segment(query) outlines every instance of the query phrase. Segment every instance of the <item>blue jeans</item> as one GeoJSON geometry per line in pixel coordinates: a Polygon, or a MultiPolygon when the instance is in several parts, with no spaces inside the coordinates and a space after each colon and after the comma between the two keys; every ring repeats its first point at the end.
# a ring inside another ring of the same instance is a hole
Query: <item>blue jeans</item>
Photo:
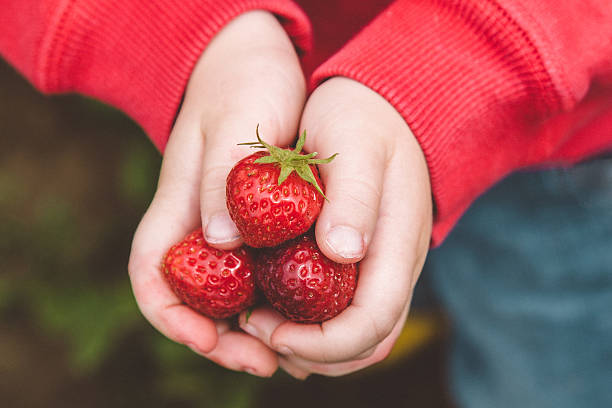
{"type": "Polygon", "coordinates": [[[517,173],[501,182],[477,200],[440,248],[431,251],[425,271],[430,275],[431,283],[453,322],[453,342],[451,354],[451,383],[458,405],[467,408],[592,408],[612,407],[612,158],[606,157],[586,162],[568,170],[560,169],[517,173]]]}

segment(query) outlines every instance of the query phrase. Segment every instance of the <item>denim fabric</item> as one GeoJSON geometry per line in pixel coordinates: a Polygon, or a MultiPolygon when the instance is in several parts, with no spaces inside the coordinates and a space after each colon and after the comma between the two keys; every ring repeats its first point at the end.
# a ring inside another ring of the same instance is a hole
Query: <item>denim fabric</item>
{"type": "Polygon", "coordinates": [[[498,184],[474,204],[441,247],[431,251],[426,268],[433,287],[453,321],[453,348],[451,352],[451,383],[459,406],[467,408],[577,408],[595,408],[612,407],[612,157],[589,161],[568,170],[551,170],[517,173],[498,184]]]}

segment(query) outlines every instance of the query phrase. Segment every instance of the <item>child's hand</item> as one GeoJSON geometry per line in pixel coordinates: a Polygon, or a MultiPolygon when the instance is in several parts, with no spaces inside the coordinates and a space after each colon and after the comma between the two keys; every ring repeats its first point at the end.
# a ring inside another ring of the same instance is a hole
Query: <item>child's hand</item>
{"type": "Polygon", "coordinates": [[[187,88],[184,101],[165,151],[157,192],[135,235],[130,259],[129,270],[135,297],[142,312],[154,327],[171,339],[187,345],[196,352],[230,369],[247,371],[262,376],[270,376],[278,367],[277,355],[258,339],[232,329],[227,321],[214,321],[194,312],[175,296],[162,277],[159,267],[163,256],[169,247],[202,224],[209,243],[220,248],[233,248],[241,243],[238,233],[227,212],[225,201],[225,178],[235,162],[253,151],[236,143],[254,140],[256,125],[260,123],[260,131],[269,143],[288,145],[297,133],[299,119],[305,98],[305,82],[293,45],[276,19],[266,12],[253,11],[236,18],[218,34],[208,46],[194,70],[187,88]]]}
{"type": "Polygon", "coordinates": [[[387,101],[373,91],[357,82],[344,78],[332,78],[316,89],[308,100],[300,127],[307,130],[306,150],[327,157],[338,151],[338,158],[320,168],[328,199],[316,224],[317,242],[327,256],[339,262],[353,262],[361,259],[358,286],[352,304],[340,315],[320,325],[305,325],[288,322],[270,308],[255,310],[246,324],[244,314],[240,317],[241,327],[281,354],[279,365],[295,377],[304,378],[310,374],[340,375],[354,371],[382,360],[389,352],[404,324],[414,286],[424,263],[429,247],[432,219],[432,201],[427,168],[423,153],[403,119],[387,101]]]}

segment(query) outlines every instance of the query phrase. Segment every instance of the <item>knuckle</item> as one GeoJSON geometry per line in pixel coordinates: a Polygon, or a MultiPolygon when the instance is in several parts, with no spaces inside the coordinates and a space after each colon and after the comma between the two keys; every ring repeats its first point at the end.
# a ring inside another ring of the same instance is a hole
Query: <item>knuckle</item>
{"type": "Polygon", "coordinates": [[[325,322],[320,327],[321,333],[320,340],[321,338],[321,343],[315,351],[317,355],[312,359],[320,365],[334,364],[345,360],[352,357],[355,353],[351,346],[347,346],[346,342],[336,337],[341,333],[335,330],[326,330],[326,326],[325,322]]]}
{"type": "Polygon", "coordinates": [[[390,354],[392,350],[393,346],[394,343],[390,343],[388,344],[380,345],[372,356],[372,364],[374,364],[382,361],[386,359],[390,354]]]}
{"type": "Polygon", "coordinates": [[[222,164],[214,164],[216,165],[205,166],[202,173],[202,176],[205,181],[205,184],[208,184],[217,187],[220,185],[225,185],[225,178],[229,170],[226,165],[222,164]]]}
{"type": "MultiPolygon", "coordinates": [[[[345,210],[347,201],[350,202],[356,213],[361,214],[365,213],[375,217],[378,212],[378,207],[382,194],[382,186],[374,184],[367,180],[344,176],[335,183],[339,186],[336,190],[335,195],[342,198],[344,202],[342,206],[345,210]]],[[[342,213],[347,213],[344,209],[342,213]]]]}
{"type": "Polygon", "coordinates": [[[375,340],[377,344],[381,342],[388,337],[393,329],[395,321],[390,317],[383,318],[371,319],[373,328],[374,326],[375,340]]]}
{"type": "Polygon", "coordinates": [[[142,258],[136,254],[132,251],[129,257],[128,262],[127,268],[128,276],[133,277],[141,268],[142,262],[143,264],[142,258]]]}

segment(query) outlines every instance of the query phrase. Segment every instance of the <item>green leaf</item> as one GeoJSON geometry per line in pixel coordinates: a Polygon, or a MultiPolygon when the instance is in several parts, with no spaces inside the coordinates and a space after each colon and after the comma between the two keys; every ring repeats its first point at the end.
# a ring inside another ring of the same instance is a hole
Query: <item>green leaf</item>
{"type": "Polygon", "coordinates": [[[263,164],[277,163],[278,162],[277,159],[272,156],[268,155],[270,156],[264,156],[259,158],[254,161],[254,163],[263,164]]]}
{"type": "Polygon", "coordinates": [[[312,159],[319,153],[317,152],[313,152],[306,155],[303,155],[298,158],[301,160],[309,163],[311,159],[312,159]]]}
{"type": "Polygon", "coordinates": [[[304,145],[306,136],[306,130],[304,130],[302,134],[299,137],[295,147],[294,152],[299,154],[301,151],[304,145]]]}
{"type": "Polygon", "coordinates": [[[315,187],[320,194],[327,200],[327,198],[323,192],[318,184],[316,179],[309,165],[304,165],[306,166],[302,166],[295,169],[299,176],[306,181],[315,187]]]}
{"type": "Polygon", "coordinates": [[[238,145],[248,145],[252,147],[265,147],[271,155],[256,159],[254,163],[262,164],[267,163],[279,163],[281,168],[278,180],[278,185],[282,184],[294,169],[302,179],[309,183],[327,200],[328,200],[317,181],[309,165],[326,164],[332,161],[337,155],[337,153],[326,159],[315,159],[317,152],[313,152],[308,154],[300,154],[305,143],[306,133],[305,129],[299,137],[296,143],[295,149],[285,149],[271,145],[262,140],[258,130],[259,123],[256,128],[256,134],[258,142],[242,143],[238,145]]]}
{"type": "Polygon", "coordinates": [[[291,166],[281,166],[280,174],[278,180],[278,185],[281,185],[288,177],[291,173],[295,168],[291,166]]]}
{"type": "Polygon", "coordinates": [[[334,154],[328,158],[324,159],[314,159],[310,160],[309,164],[326,164],[331,162],[338,154],[339,153],[336,153],[334,154]]]}

